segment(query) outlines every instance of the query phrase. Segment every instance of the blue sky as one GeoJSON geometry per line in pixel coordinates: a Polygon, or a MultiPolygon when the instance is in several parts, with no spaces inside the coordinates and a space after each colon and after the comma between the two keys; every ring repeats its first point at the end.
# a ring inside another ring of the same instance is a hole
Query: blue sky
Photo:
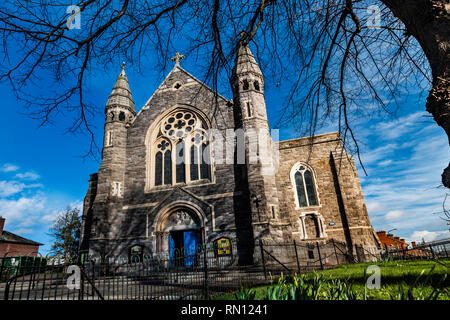
{"type": "MultiPolygon", "coordinates": [[[[413,95],[400,102],[400,107],[395,117],[374,115],[370,120],[359,120],[354,123],[354,129],[360,142],[363,161],[369,175],[365,176],[362,170],[358,171],[371,221],[375,230],[396,228],[395,234],[410,241],[427,240],[450,237],[449,228],[436,212],[441,212],[446,190],[438,187],[440,183],[440,175],[450,156],[447,139],[443,131],[432,120],[425,111],[425,99],[413,95]]],[[[82,158],[89,146],[89,137],[81,134],[76,135],[66,134],[65,129],[70,123],[70,119],[63,114],[59,115],[52,124],[38,129],[39,122],[24,115],[24,107],[13,95],[8,85],[2,84],[0,92],[4,120],[0,129],[2,144],[0,163],[0,215],[7,218],[4,229],[45,244],[40,250],[44,254],[49,250],[51,240],[47,232],[58,213],[68,205],[80,207],[88,185],[89,173],[97,172],[99,164],[96,160],[82,158]]],[[[104,116],[103,109],[120,69],[120,59],[116,68],[92,73],[89,82],[88,99],[98,108],[94,121],[97,145],[102,145],[104,116]]],[[[139,111],[164,78],[164,74],[155,73],[150,60],[139,73],[132,66],[127,68],[127,72],[136,107],[139,111]]],[[[284,88],[271,85],[270,79],[266,79],[266,100],[270,125],[275,126],[285,95],[284,88]]],[[[201,78],[201,74],[193,59],[187,57],[181,63],[189,72],[201,78]]],[[[298,137],[293,127],[282,127],[280,131],[280,140],[298,137]]],[[[331,124],[319,133],[336,130],[335,124],[331,124]]],[[[40,90],[49,90],[44,79],[40,83],[40,90]]],[[[224,96],[231,98],[228,89],[224,96]]]]}

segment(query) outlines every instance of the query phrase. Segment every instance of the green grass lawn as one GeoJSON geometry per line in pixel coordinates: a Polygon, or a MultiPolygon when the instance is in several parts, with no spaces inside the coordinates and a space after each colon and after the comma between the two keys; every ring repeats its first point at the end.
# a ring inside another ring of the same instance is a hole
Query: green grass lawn
{"type": "MultiPolygon", "coordinates": [[[[443,300],[450,300],[450,277],[448,277],[450,265],[450,259],[437,261],[405,261],[371,262],[367,263],[342,265],[335,268],[314,273],[309,273],[305,275],[305,283],[314,282],[314,277],[320,277],[322,284],[319,291],[318,299],[327,299],[327,294],[330,290],[330,286],[336,286],[336,281],[340,282],[348,286],[358,299],[382,300],[401,299],[405,299],[405,296],[399,297],[399,287],[403,288],[405,293],[412,287],[412,293],[415,299],[425,299],[436,289],[442,291],[436,299],[443,300]],[[366,282],[369,275],[364,274],[367,267],[374,264],[380,267],[381,273],[381,289],[366,289],[366,282]]],[[[280,275],[275,275],[271,285],[252,288],[255,293],[255,300],[267,299],[268,295],[268,288],[276,286],[280,275]]],[[[234,292],[217,298],[222,299],[231,300],[236,299],[234,292]]],[[[293,277],[285,277],[287,283],[292,282],[293,277]]]]}

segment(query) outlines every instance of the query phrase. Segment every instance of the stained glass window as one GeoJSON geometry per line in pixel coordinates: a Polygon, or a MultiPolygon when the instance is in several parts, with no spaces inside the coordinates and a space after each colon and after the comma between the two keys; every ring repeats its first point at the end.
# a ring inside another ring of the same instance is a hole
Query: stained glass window
{"type": "Polygon", "coordinates": [[[176,145],[176,182],[179,183],[185,182],[185,163],[184,150],[184,146],[185,144],[183,140],[176,145]]]}
{"type": "Polygon", "coordinates": [[[294,176],[296,189],[297,193],[297,198],[299,207],[315,206],[318,205],[315,189],[314,182],[313,174],[309,169],[302,165],[297,169],[297,170],[294,176]]]}
{"type": "Polygon", "coordinates": [[[191,146],[191,151],[190,160],[191,158],[190,167],[190,177],[191,181],[194,181],[199,179],[198,168],[199,164],[198,155],[198,147],[194,145],[191,146]]]}
{"type": "Polygon", "coordinates": [[[171,183],[172,185],[172,165],[171,154],[171,150],[167,150],[164,154],[164,184],[170,185],[171,183]]]}
{"type": "Polygon", "coordinates": [[[202,160],[200,166],[201,175],[201,179],[210,179],[210,155],[209,148],[207,143],[203,143],[202,146],[202,160]]]}
{"type": "Polygon", "coordinates": [[[307,206],[307,202],[306,201],[304,185],[303,180],[303,175],[299,172],[297,171],[295,174],[295,179],[297,191],[298,202],[300,207],[304,207],[307,206]]]}
{"type": "Polygon", "coordinates": [[[314,206],[317,205],[314,188],[312,175],[310,171],[308,170],[307,169],[304,173],[305,184],[308,197],[308,201],[310,206],[314,206]]]}
{"type": "Polygon", "coordinates": [[[155,185],[157,186],[162,184],[162,154],[161,152],[157,152],[155,156],[155,185]]]}

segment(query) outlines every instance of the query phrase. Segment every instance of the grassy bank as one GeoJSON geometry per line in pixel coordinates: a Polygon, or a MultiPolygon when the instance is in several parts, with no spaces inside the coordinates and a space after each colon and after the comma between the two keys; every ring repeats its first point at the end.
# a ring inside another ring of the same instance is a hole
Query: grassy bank
{"type": "Polygon", "coordinates": [[[280,300],[286,299],[357,300],[404,300],[429,299],[450,300],[450,280],[448,276],[450,265],[450,259],[437,261],[396,261],[343,265],[332,269],[295,276],[286,277],[274,274],[271,285],[242,290],[218,298],[227,300],[242,299],[259,299],[280,300]],[[381,272],[381,289],[367,289],[366,282],[369,276],[366,271],[369,265],[377,265],[381,272]]]}

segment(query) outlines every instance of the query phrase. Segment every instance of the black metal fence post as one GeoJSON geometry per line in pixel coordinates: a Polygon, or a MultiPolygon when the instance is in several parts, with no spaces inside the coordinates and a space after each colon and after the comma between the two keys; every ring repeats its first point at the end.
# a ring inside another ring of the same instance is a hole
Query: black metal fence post
{"type": "Polygon", "coordinates": [[[300,265],[299,260],[298,253],[296,245],[296,241],[294,239],[293,242],[295,252],[297,265],[298,271],[299,274],[300,272],[300,265]]]}
{"type": "MultiPolygon", "coordinates": [[[[78,299],[80,300],[84,300],[84,273],[81,273],[80,271],[80,285],[78,299]]],[[[80,265],[77,266],[81,269],[83,267],[80,265]]]]}
{"type": "Polygon", "coordinates": [[[203,249],[204,268],[204,292],[205,298],[207,301],[209,296],[208,287],[209,286],[208,279],[208,269],[207,260],[206,245],[203,249]]]}
{"type": "Polygon", "coordinates": [[[264,255],[264,251],[262,241],[263,240],[259,240],[260,249],[261,253],[261,262],[263,267],[264,279],[267,280],[266,267],[264,255]]]}
{"type": "Polygon", "coordinates": [[[432,254],[433,260],[435,258],[435,254],[432,246],[430,243],[429,247],[432,254]]]}
{"type": "Polygon", "coordinates": [[[319,242],[316,242],[318,253],[320,263],[321,269],[322,270],[324,270],[324,268],[321,255],[319,242]]]}
{"type": "Polygon", "coordinates": [[[443,246],[443,247],[445,254],[447,258],[449,257],[446,247],[445,243],[443,246]]]}
{"type": "Polygon", "coordinates": [[[355,243],[355,249],[357,258],[357,262],[359,263],[361,262],[360,253],[358,249],[358,247],[355,243]]]}

